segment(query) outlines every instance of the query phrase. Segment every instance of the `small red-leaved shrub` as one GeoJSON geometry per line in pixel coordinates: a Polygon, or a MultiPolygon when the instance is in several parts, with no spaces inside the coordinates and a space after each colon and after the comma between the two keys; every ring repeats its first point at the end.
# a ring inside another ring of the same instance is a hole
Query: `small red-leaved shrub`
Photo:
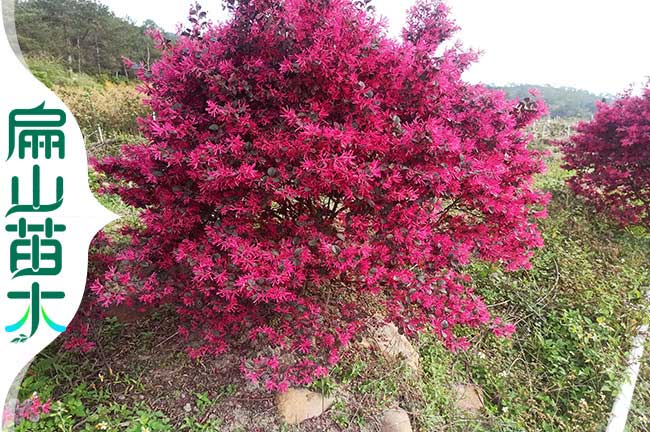
{"type": "Polygon", "coordinates": [[[12,401],[3,409],[2,424],[4,425],[8,425],[12,424],[16,426],[21,424],[24,421],[28,421],[34,423],[38,422],[42,416],[50,413],[52,402],[49,400],[43,402],[37,393],[33,393],[31,397],[21,402],[16,400],[12,401]],[[7,410],[10,405],[13,409],[13,412],[7,410]]]}
{"type": "Polygon", "coordinates": [[[615,218],[624,225],[640,224],[650,228],[650,87],[646,87],[641,96],[634,96],[629,92],[610,104],[600,103],[592,121],[580,123],[577,128],[577,133],[562,145],[566,163],[565,168],[575,170],[575,176],[569,179],[569,184],[576,193],[585,197],[600,210],[615,218]]]}
{"type": "Polygon", "coordinates": [[[365,7],[351,0],[242,0],[229,3],[234,16],[222,26],[205,23],[200,7],[193,11],[194,26],[173,43],[157,38],[164,55],[147,70],[139,70],[146,99],[155,114],[141,122],[149,144],[124,148],[122,156],[99,161],[97,168],[120,182],[107,192],[117,192],[128,204],[142,209],[143,229],[126,230],[131,245],[113,255],[101,255],[107,269],[90,285],[99,305],[107,306],[124,302],[148,305],[173,304],[181,318],[191,356],[218,355],[236,346],[242,354],[241,369],[247,377],[264,382],[270,390],[310,382],[338,361],[343,348],[373,320],[392,320],[408,335],[429,327],[454,350],[468,343],[452,333],[457,326],[486,326],[499,335],[511,332],[513,327],[492,319],[483,301],[473,292],[463,268],[474,258],[505,264],[511,270],[528,267],[532,251],[543,243],[533,220],[541,215],[545,197],[533,190],[531,177],[542,170],[540,159],[526,148],[530,137],[522,131],[542,110],[531,100],[518,104],[505,100],[503,94],[463,82],[460,75],[476,56],[451,44],[446,50],[440,45],[456,32],[441,1],[421,1],[412,9],[401,41],[392,40],[365,7]]]}

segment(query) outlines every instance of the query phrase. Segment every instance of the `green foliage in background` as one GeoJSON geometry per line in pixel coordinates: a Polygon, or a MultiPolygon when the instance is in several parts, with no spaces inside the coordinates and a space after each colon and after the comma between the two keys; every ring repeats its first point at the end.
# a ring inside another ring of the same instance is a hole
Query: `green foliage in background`
{"type": "Polygon", "coordinates": [[[498,89],[503,90],[508,98],[513,99],[517,98],[522,99],[530,96],[529,90],[534,88],[540,91],[541,95],[549,109],[549,113],[551,117],[571,118],[579,118],[588,119],[595,113],[596,107],[596,102],[604,98],[611,98],[611,95],[597,95],[584,90],[567,87],[555,87],[547,85],[521,84],[511,84],[513,85],[494,87],[498,89]]]}
{"type": "Polygon", "coordinates": [[[56,86],[100,87],[100,82],[94,77],[84,73],[76,73],[66,67],[60,62],[51,56],[39,55],[37,56],[27,56],[25,59],[29,68],[31,73],[44,84],[51,89],[56,86]]]}
{"type": "Polygon", "coordinates": [[[137,90],[137,83],[132,81],[107,79],[82,73],[71,72],[59,62],[49,57],[26,57],[27,64],[34,76],[53,90],[72,112],[82,131],[90,155],[97,157],[117,154],[122,144],[131,144],[143,142],[136,120],[149,114],[150,110],[142,104],[142,96],[137,90]]]}
{"type": "Polygon", "coordinates": [[[155,60],[160,55],[154,48],[153,43],[145,34],[146,28],[158,28],[154,22],[150,20],[139,26],[130,21],[118,17],[106,6],[92,0],[18,0],[15,9],[15,19],[19,45],[27,56],[44,55],[56,58],[70,70],[98,75],[132,77],[134,75],[123,65],[123,57],[148,64],[155,60]]]}

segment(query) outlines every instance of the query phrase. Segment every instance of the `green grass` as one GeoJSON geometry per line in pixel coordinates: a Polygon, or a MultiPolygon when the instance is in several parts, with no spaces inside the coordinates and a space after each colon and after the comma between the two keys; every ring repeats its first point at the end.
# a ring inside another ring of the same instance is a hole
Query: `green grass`
{"type": "MultiPolygon", "coordinates": [[[[512,339],[498,339],[486,334],[473,334],[473,347],[452,362],[448,353],[438,350],[438,341],[428,340],[420,348],[432,383],[424,387],[426,400],[444,400],[447,383],[435,385],[440,365],[449,365],[448,374],[457,380],[476,382],[485,392],[487,414],[470,422],[476,430],[551,431],[598,431],[604,428],[624,367],[624,360],[631,338],[642,319],[647,319],[640,307],[644,287],[650,286],[650,236],[639,230],[623,230],[594,214],[591,209],[566,190],[563,179],[568,175],[554,164],[546,175],[539,180],[539,186],[554,194],[549,206],[549,218],[541,223],[546,246],[535,255],[532,270],[510,273],[483,263],[475,263],[471,269],[477,290],[493,307],[492,311],[517,324],[518,330],[512,339]]],[[[635,403],[637,414],[648,413],[643,407],[650,406],[650,392],[642,384],[635,403]]],[[[467,430],[469,424],[461,422],[447,430],[467,430]]],[[[641,423],[632,419],[630,431],[646,430],[635,426],[641,423]]],[[[445,420],[454,425],[453,414],[445,420]]],[[[434,410],[425,416],[436,416],[434,410]]]]}
{"type": "MultiPolygon", "coordinates": [[[[24,400],[36,392],[42,400],[52,399],[51,413],[42,416],[38,421],[22,421],[15,428],[16,432],[36,431],[41,432],[103,431],[118,432],[207,432],[218,431],[222,421],[208,411],[216,401],[210,398],[207,392],[196,393],[193,406],[197,408],[189,412],[179,422],[175,422],[166,414],[149,406],[152,398],[145,398],[146,390],[141,380],[143,371],[139,371],[135,367],[130,373],[118,372],[99,364],[91,362],[91,358],[59,350],[53,345],[40,355],[31,366],[20,388],[19,400],[24,400]],[[137,399],[138,394],[143,401],[133,403],[133,398],[137,399]]],[[[118,339],[122,326],[113,319],[107,319],[100,336],[118,339]]],[[[228,395],[232,393],[232,388],[225,387],[219,395],[228,395]]]]}
{"type": "Polygon", "coordinates": [[[109,233],[113,233],[121,226],[126,225],[136,227],[141,226],[139,218],[139,210],[126,204],[125,204],[119,195],[113,194],[98,194],[97,191],[109,182],[105,174],[98,172],[91,168],[88,175],[90,188],[93,192],[98,200],[104,207],[121,217],[121,218],[108,228],[104,230],[109,233]]]}
{"type": "Polygon", "coordinates": [[[61,61],[58,59],[46,56],[28,56],[24,58],[30,71],[35,77],[49,88],[56,86],[72,86],[86,88],[101,88],[102,84],[106,82],[127,82],[124,78],[116,78],[105,75],[97,75],[93,76],[85,73],[74,72],[61,61]]]}
{"type": "Polygon", "coordinates": [[[32,74],[44,84],[51,89],[56,85],[66,85],[84,87],[97,87],[101,85],[97,79],[86,74],[80,74],[69,70],[60,62],[54,59],[46,57],[26,57],[25,60],[32,74]]]}
{"type": "Polygon", "coordinates": [[[628,420],[627,432],[646,431],[650,430],[650,342],[645,347],[645,355],[642,361],[641,371],[638,379],[634,397],[628,420]]]}
{"type": "Polygon", "coordinates": [[[112,401],[110,392],[97,386],[94,381],[106,379],[95,374],[91,365],[86,362],[81,362],[78,356],[63,352],[52,352],[48,350],[37,358],[31,367],[21,386],[20,395],[21,401],[36,391],[42,400],[53,398],[51,413],[43,416],[38,422],[23,421],[16,428],[16,432],[31,431],[47,432],[54,431],[95,431],[99,430],[136,432],[143,431],[173,431],[168,419],[160,412],[150,410],[143,404],[129,406],[112,401]]]}

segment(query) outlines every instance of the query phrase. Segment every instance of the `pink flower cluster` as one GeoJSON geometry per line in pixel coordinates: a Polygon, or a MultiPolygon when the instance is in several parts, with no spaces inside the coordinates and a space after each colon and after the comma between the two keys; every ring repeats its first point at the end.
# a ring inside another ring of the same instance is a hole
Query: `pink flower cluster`
{"type": "MultiPolygon", "coordinates": [[[[37,422],[41,416],[49,413],[51,408],[51,401],[49,400],[45,402],[42,401],[36,392],[31,397],[21,402],[15,401],[15,408],[13,413],[4,411],[2,425],[12,424],[17,425],[26,420],[33,422],[37,422]]],[[[9,406],[13,406],[10,402],[9,406]]]]}
{"type": "Polygon", "coordinates": [[[587,198],[600,210],[610,215],[624,225],[640,224],[650,228],[650,87],[646,87],[641,96],[634,96],[631,92],[627,92],[611,104],[601,103],[592,121],[580,123],[576,134],[563,144],[566,164],[566,168],[574,170],[577,174],[568,181],[570,185],[576,193],[587,198]]]}
{"type": "Polygon", "coordinates": [[[274,390],[310,382],[339,361],[343,349],[376,319],[394,321],[409,336],[429,327],[452,349],[464,348],[468,341],[453,334],[457,326],[487,327],[506,335],[514,328],[493,320],[462,269],[474,258],[504,264],[508,270],[527,268],[534,249],[543,245],[535,221],[547,198],[532,188],[532,177],[544,168],[539,156],[526,147],[531,138],[522,130],[545,110],[541,103],[523,111],[499,92],[463,82],[460,75],[477,56],[457,45],[443,46],[456,30],[442,1],[420,1],[412,8],[401,41],[387,37],[383,24],[353,0],[242,0],[232,4],[233,17],[223,25],[211,25],[198,8],[192,12],[194,26],[172,43],[156,36],[164,55],[147,70],[138,68],[144,94],[155,115],[141,121],[148,144],[125,147],[121,156],[97,162],[96,167],[117,182],[105,191],[119,194],[125,202],[142,210],[143,229],[125,229],[131,243],[114,254],[101,254],[103,271],[90,286],[98,304],[106,307],[123,302],[145,305],[173,304],[183,321],[181,333],[191,339],[188,350],[192,356],[217,355],[235,347],[242,351],[242,373],[274,390]]]}

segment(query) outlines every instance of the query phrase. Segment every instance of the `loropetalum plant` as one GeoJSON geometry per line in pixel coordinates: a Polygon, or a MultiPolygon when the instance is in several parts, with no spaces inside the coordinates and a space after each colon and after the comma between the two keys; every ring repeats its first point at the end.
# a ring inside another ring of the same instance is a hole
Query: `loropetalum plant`
{"type": "Polygon", "coordinates": [[[575,171],[575,176],[569,179],[569,183],[575,192],[593,202],[597,208],[610,215],[624,225],[642,225],[650,228],[650,85],[645,88],[640,96],[635,96],[630,90],[611,104],[600,103],[592,121],[578,124],[577,133],[562,145],[567,168],[575,171]]]}
{"type": "Polygon", "coordinates": [[[37,393],[33,393],[31,397],[21,402],[14,400],[7,405],[14,407],[14,411],[12,412],[5,410],[3,412],[3,420],[2,424],[7,425],[11,424],[18,425],[24,421],[27,420],[31,422],[38,422],[42,416],[50,413],[52,402],[49,400],[43,402],[37,393]]]}
{"type": "Polygon", "coordinates": [[[141,210],[143,228],[125,229],[131,244],[115,254],[103,253],[94,266],[105,269],[90,286],[98,304],[175,305],[192,356],[217,355],[235,347],[241,354],[242,373],[273,391],[311,382],[338,362],[344,348],[371,324],[393,320],[408,336],[429,328],[452,349],[466,348],[468,341],[453,334],[458,326],[485,327],[502,336],[515,328],[491,317],[482,299],[472,289],[464,267],[474,258],[502,264],[511,270],[528,267],[532,251],[543,244],[534,219],[542,217],[546,198],[532,188],[532,176],[544,168],[539,156],[526,149],[530,138],[523,129],[541,114],[543,106],[528,100],[517,105],[499,92],[463,82],[460,75],[477,56],[456,46],[441,47],[457,31],[442,1],[419,1],[411,10],[401,41],[387,37],[384,27],[363,4],[349,0],[244,0],[227,2],[233,16],[221,26],[206,22],[199,6],[192,11],[193,26],[172,43],[156,36],[163,55],[149,70],[139,69],[146,100],[155,114],[141,121],[149,144],[125,147],[121,156],[97,162],[97,168],[120,183],[105,189],[141,210]]]}

